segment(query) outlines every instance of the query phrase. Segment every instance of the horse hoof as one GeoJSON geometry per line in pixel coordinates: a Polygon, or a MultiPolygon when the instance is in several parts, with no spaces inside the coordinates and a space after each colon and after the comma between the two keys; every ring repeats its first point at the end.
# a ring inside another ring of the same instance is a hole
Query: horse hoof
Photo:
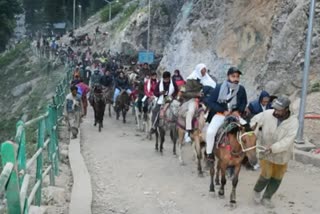
{"type": "Polygon", "coordinates": [[[236,204],[236,200],[230,200],[230,205],[235,205],[236,204]]]}
{"type": "Polygon", "coordinates": [[[221,198],[225,197],[224,196],[224,191],[219,191],[218,193],[221,198]]]}
{"type": "Polygon", "coordinates": [[[94,126],[98,125],[96,124],[95,122],[94,126]]]}
{"type": "Polygon", "coordinates": [[[155,149],[157,152],[159,150],[157,146],[155,149]]]}
{"type": "Polygon", "coordinates": [[[218,181],[216,181],[215,184],[219,186],[220,186],[220,182],[218,181]]]}
{"type": "Polygon", "coordinates": [[[201,171],[198,172],[198,177],[203,178],[204,176],[203,172],[201,171]]]}
{"type": "Polygon", "coordinates": [[[173,155],[176,155],[176,152],[174,150],[173,155]]]}

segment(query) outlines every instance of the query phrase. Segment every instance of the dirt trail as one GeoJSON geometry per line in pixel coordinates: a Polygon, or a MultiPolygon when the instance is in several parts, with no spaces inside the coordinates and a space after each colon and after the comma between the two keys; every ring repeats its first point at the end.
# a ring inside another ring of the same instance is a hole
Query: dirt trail
{"type": "Polygon", "coordinates": [[[250,214],[275,213],[284,214],[311,213],[320,213],[320,204],[318,200],[320,189],[320,169],[292,162],[280,188],[273,200],[276,206],[274,210],[268,210],[261,206],[254,205],[251,199],[253,186],[260,173],[245,170],[241,171],[237,194],[237,207],[234,211],[228,205],[231,182],[227,183],[225,200],[208,193],[209,179],[208,173],[202,178],[197,177],[196,166],[192,159],[191,145],[186,145],[186,166],[180,166],[177,158],[172,155],[172,144],[167,137],[163,156],[154,151],[154,141],[145,140],[142,134],[136,131],[133,116],[129,116],[127,124],[106,117],[104,127],[101,133],[93,125],[93,113],[90,108],[89,114],[82,124],[82,151],[91,176],[93,191],[93,214],[123,213],[134,214],[163,214],[202,214],[218,212],[222,214],[234,212],[250,214]]]}

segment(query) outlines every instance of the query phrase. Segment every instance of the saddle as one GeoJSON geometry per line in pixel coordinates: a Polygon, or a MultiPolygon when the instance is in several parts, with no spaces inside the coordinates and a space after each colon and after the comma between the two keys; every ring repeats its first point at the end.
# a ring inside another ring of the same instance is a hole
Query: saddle
{"type": "Polygon", "coordinates": [[[227,134],[233,130],[239,127],[239,125],[238,127],[239,122],[238,118],[234,116],[229,116],[225,118],[224,122],[220,127],[215,137],[215,142],[216,147],[226,146],[227,143],[228,145],[227,138],[227,134]]]}

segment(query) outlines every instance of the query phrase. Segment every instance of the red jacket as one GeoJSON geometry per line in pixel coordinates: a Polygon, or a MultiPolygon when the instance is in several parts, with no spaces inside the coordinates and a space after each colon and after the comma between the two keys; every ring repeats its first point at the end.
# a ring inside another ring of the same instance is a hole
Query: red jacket
{"type": "Polygon", "coordinates": [[[144,86],[144,92],[147,97],[151,97],[154,96],[154,91],[157,85],[158,81],[157,80],[153,80],[149,79],[145,81],[144,86]],[[148,90],[148,84],[150,84],[150,90],[148,90]]]}

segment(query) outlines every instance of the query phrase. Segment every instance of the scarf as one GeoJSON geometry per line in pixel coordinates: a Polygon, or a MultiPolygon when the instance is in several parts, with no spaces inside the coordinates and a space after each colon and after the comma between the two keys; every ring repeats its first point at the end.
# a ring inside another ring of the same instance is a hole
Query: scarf
{"type": "MultiPolygon", "coordinates": [[[[167,95],[165,96],[171,96],[174,92],[175,90],[172,80],[170,80],[169,90],[167,95]]],[[[163,79],[162,77],[160,82],[159,89],[160,93],[162,91],[164,91],[164,84],[163,79]]],[[[158,99],[157,104],[162,105],[164,100],[164,95],[161,95],[158,99]]]]}
{"type": "Polygon", "coordinates": [[[216,86],[216,82],[210,77],[208,73],[205,74],[205,76],[202,76],[201,71],[204,68],[206,68],[206,65],[204,64],[198,64],[193,72],[188,76],[187,80],[195,80],[199,79],[201,84],[204,86],[209,86],[213,88],[217,87],[216,86]]]}
{"type": "Polygon", "coordinates": [[[239,84],[234,84],[227,81],[224,81],[221,86],[219,93],[219,96],[217,101],[220,103],[227,103],[228,105],[228,110],[232,110],[237,104],[237,96],[236,96],[239,90],[239,84]]]}

